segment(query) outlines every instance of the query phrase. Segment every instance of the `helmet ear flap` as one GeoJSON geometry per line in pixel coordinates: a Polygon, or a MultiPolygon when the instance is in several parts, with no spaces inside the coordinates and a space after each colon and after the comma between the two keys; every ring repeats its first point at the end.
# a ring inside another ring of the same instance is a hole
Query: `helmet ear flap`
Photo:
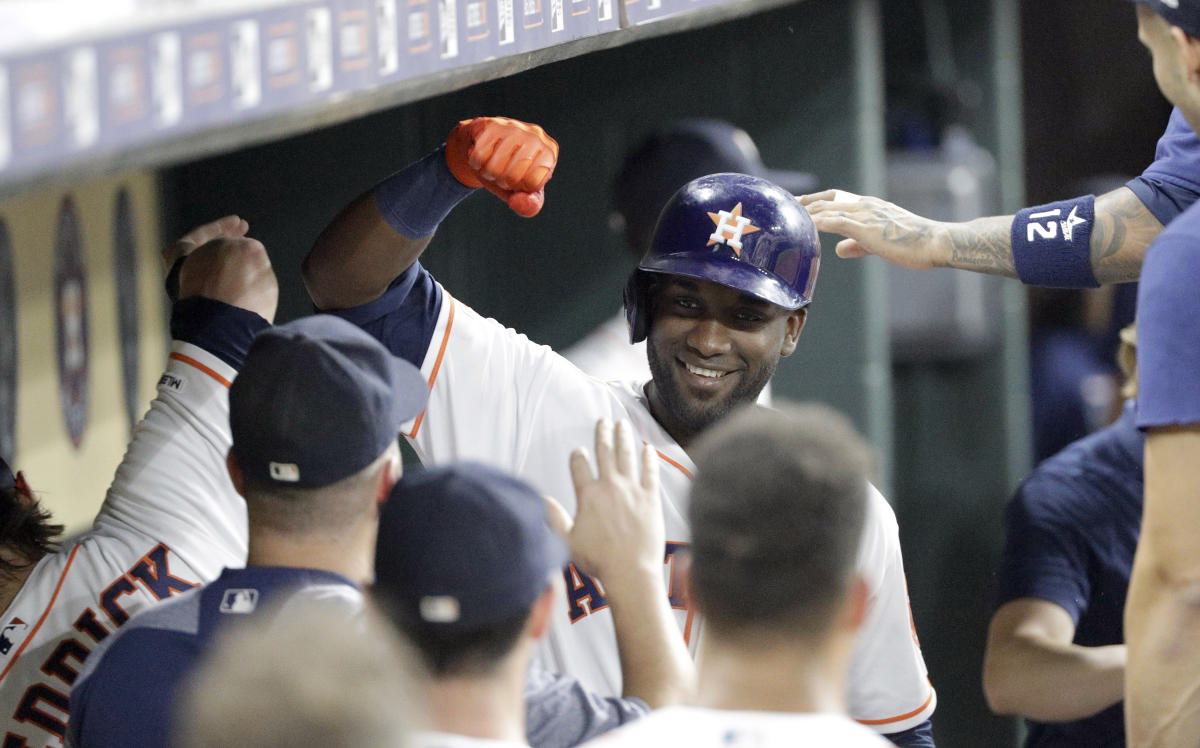
{"type": "Polygon", "coordinates": [[[654,284],[651,274],[636,268],[631,275],[625,287],[623,295],[626,318],[629,331],[631,344],[636,344],[646,339],[653,314],[652,301],[654,284]]]}

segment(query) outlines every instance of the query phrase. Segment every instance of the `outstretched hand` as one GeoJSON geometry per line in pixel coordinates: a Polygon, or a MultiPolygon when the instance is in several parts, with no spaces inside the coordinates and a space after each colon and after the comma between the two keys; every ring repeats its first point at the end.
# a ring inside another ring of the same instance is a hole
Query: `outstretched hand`
{"type": "Polygon", "coordinates": [[[808,211],[819,231],[838,234],[847,237],[836,245],[837,256],[844,258],[856,258],[868,255],[877,255],[895,264],[912,269],[928,269],[948,264],[949,243],[946,237],[946,224],[918,216],[896,205],[877,198],[831,189],[797,197],[808,211]]]}
{"type": "Polygon", "coordinates": [[[640,450],[640,478],[636,457],[636,441],[629,423],[621,420],[615,426],[605,418],[596,424],[595,439],[596,472],[592,469],[587,450],[581,447],[573,451],[570,457],[570,469],[577,499],[577,511],[573,522],[558,502],[547,496],[548,513],[552,524],[567,541],[575,565],[581,572],[597,577],[608,586],[619,583],[628,575],[651,573],[661,578],[665,538],[659,483],[657,455],[652,447],[645,445],[640,450]]]}
{"type": "Polygon", "coordinates": [[[514,212],[524,217],[532,217],[540,211],[544,203],[544,189],[556,166],[560,146],[540,126],[502,117],[479,117],[459,122],[447,138],[445,152],[447,164],[454,175],[464,185],[474,188],[483,187],[505,201],[514,212]]]}

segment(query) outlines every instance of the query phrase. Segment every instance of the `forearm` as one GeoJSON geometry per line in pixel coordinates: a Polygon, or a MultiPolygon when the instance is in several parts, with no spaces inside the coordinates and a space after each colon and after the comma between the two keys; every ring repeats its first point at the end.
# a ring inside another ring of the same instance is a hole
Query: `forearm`
{"type": "MultiPolygon", "coordinates": [[[[1101,284],[1135,281],[1139,276],[1146,249],[1162,229],[1162,225],[1130,189],[1122,187],[1096,198],[1094,223],[1089,240],[1091,268],[1097,282],[1101,284]]],[[[946,266],[1013,278],[1017,277],[1011,241],[1011,232],[1014,216],[993,216],[962,223],[943,224],[946,266]]]]}
{"type": "Polygon", "coordinates": [[[1126,651],[1125,645],[1090,647],[1055,642],[1032,636],[1014,636],[1002,644],[989,643],[984,665],[984,688],[989,706],[995,713],[1018,715],[1044,722],[1072,721],[1089,717],[1121,701],[1123,697],[1126,651]]]}
{"type": "Polygon", "coordinates": [[[660,568],[646,570],[604,583],[606,596],[610,602],[616,631],[623,681],[623,696],[639,698],[652,708],[681,703],[693,695],[696,670],[674,619],[660,568]]]}
{"type": "Polygon", "coordinates": [[[1133,746],[1191,745],[1200,733],[1200,554],[1193,531],[1200,519],[1200,505],[1195,501],[1196,459],[1200,452],[1200,430],[1193,426],[1152,429],[1148,435],[1145,454],[1145,502],[1142,531],[1134,565],[1125,616],[1125,632],[1130,654],[1126,680],[1127,733],[1133,746]]]}
{"type": "Polygon", "coordinates": [[[312,301],[319,309],[342,309],[360,305],[378,298],[394,279],[410,267],[429,243],[438,224],[459,202],[473,191],[456,180],[447,167],[440,149],[388,178],[347,205],[320,235],[302,264],[302,275],[312,301]]]}

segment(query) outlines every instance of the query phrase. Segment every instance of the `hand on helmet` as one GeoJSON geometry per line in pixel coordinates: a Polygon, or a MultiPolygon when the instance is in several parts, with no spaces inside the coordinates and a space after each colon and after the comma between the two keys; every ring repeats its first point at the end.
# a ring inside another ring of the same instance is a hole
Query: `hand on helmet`
{"type": "Polygon", "coordinates": [[[540,126],[502,117],[479,117],[459,122],[447,138],[445,154],[448,167],[459,181],[470,188],[483,187],[505,201],[513,211],[524,217],[532,217],[540,211],[544,202],[544,187],[551,177],[557,161],[559,146],[540,126]]]}

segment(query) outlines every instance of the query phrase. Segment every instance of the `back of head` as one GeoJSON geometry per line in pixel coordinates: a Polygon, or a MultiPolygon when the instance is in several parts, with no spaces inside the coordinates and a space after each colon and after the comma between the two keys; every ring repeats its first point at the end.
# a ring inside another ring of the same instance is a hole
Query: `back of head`
{"type": "Polygon", "coordinates": [[[53,523],[51,515],[42,508],[23,481],[18,479],[4,459],[0,457],[0,547],[4,547],[7,552],[0,560],[0,573],[11,574],[22,570],[35,563],[44,555],[56,550],[56,540],[63,531],[63,525],[53,523]]]}
{"type": "Polygon", "coordinates": [[[305,745],[352,748],[403,748],[415,724],[420,688],[413,680],[412,655],[387,625],[373,616],[349,621],[341,614],[318,606],[281,616],[261,615],[230,628],[215,640],[176,698],[175,744],[187,748],[219,748],[247,744],[263,748],[288,748],[305,745]]]}
{"type": "Polygon", "coordinates": [[[627,245],[640,257],[647,249],[660,212],[672,195],[686,183],[704,175],[725,172],[742,173],[764,178],[777,184],[794,194],[810,191],[816,184],[815,178],[809,173],[768,169],[763,163],[756,144],[744,130],[725,120],[703,118],[687,118],[673,121],[657,129],[627,154],[613,186],[613,203],[624,224],[627,245]]]}
{"type": "Polygon", "coordinates": [[[416,367],[390,354],[377,340],[347,321],[330,315],[315,315],[262,331],[255,339],[230,390],[231,454],[244,480],[252,521],[277,522],[283,527],[322,521],[303,506],[321,492],[340,494],[395,445],[402,424],[419,413],[424,406],[428,388],[416,367]]]}
{"type": "Polygon", "coordinates": [[[697,470],[690,499],[689,518],[692,531],[692,583],[689,591],[715,634],[734,637],[766,634],[818,637],[829,628],[851,585],[866,510],[870,449],[844,417],[825,406],[781,404],[774,410],[750,406],[739,410],[701,436],[694,451],[697,470]]]}
{"type": "Polygon", "coordinates": [[[632,343],[646,339],[653,316],[654,283],[664,275],[676,275],[717,283],[791,311],[805,307],[811,302],[820,263],[820,240],[810,215],[788,191],[760,177],[734,173],[718,173],[695,179],[679,189],[662,210],[647,251],[631,276],[625,290],[625,309],[632,343]]]}
{"type": "Polygon", "coordinates": [[[376,552],[374,596],[415,646],[435,676],[487,675],[505,660],[522,635],[532,606],[569,559],[564,544],[548,525],[542,496],[528,484],[500,470],[478,463],[460,463],[411,473],[396,484],[382,511],[376,552]]]}

